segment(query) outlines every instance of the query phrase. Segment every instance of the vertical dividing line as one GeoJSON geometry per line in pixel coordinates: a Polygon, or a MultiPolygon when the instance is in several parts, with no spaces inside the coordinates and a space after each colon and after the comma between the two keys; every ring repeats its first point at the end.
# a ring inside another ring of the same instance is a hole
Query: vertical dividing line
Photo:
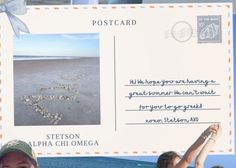
{"type": "Polygon", "coordinates": [[[116,107],[117,109],[116,104],[116,40],[115,36],[113,36],[113,40],[114,50],[114,54],[113,52],[114,56],[114,104],[115,108],[114,106],[115,110],[114,108],[115,112],[115,131],[117,131],[117,111],[116,107]]]}

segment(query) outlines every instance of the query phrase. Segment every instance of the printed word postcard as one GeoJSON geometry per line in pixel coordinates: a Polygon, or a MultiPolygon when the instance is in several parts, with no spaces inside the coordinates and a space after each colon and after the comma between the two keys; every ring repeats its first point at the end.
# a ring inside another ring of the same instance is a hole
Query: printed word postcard
{"type": "Polygon", "coordinates": [[[220,154],[234,154],[234,110],[232,22],[232,3],[143,4],[133,5],[91,5],[29,6],[23,7],[15,6],[13,1],[1,5],[0,24],[1,96],[1,143],[17,139],[23,140],[31,144],[39,156],[97,156],[158,155],[165,151],[173,150],[183,154],[194,141],[212,124],[220,124],[222,128],[222,134],[211,153],[220,154]]]}

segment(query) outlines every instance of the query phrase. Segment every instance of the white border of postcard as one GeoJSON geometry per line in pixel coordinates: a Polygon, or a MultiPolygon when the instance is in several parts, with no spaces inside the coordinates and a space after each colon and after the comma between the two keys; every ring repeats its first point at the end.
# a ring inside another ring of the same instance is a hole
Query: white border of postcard
{"type": "MultiPolygon", "coordinates": [[[[28,27],[32,35],[53,34],[98,34],[99,38],[100,110],[100,121],[96,124],[60,125],[60,121],[47,125],[14,125],[14,94],[13,53],[14,49],[13,42],[13,33],[8,19],[5,14],[1,14],[1,93],[2,139],[3,143],[12,139],[21,139],[31,143],[39,156],[95,156],[100,155],[104,156],[119,155],[157,155],[165,151],[174,150],[183,153],[210,124],[219,123],[223,126],[223,135],[212,152],[220,154],[234,154],[234,105],[233,86],[232,3],[210,3],[198,4],[192,3],[190,4],[150,4],[130,5],[42,6],[30,6],[26,15],[18,16],[28,27]],[[207,29],[212,32],[213,36],[206,33],[207,29]]],[[[50,109],[50,103],[44,102],[44,105],[50,109]]],[[[55,91],[49,86],[48,92],[55,91]]],[[[37,114],[43,121],[42,114],[37,114]]],[[[29,86],[21,86],[22,90],[29,86]]]]}

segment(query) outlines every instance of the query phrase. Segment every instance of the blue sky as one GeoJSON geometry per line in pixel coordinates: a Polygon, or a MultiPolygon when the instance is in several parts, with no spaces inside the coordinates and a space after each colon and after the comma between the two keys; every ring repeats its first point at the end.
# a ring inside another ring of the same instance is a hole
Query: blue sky
{"type": "Polygon", "coordinates": [[[99,38],[98,34],[94,34],[90,33],[92,34],[30,34],[22,35],[18,38],[14,37],[13,44],[13,49],[14,55],[33,56],[73,56],[94,57],[98,57],[99,55],[99,38]]]}

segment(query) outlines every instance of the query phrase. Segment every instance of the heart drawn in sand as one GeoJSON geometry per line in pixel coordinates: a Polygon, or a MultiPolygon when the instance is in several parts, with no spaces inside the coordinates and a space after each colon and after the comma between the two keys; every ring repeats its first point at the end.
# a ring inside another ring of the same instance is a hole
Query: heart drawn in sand
{"type": "Polygon", "coordinates": [[[40,91],[64,89],[64,90],[75,93],[77,95],[69,95],[71,96],[65,95],[25,95],[21,97],[21,101],[28,107],[35,111],[36,112],[41,114],[43,118],[47,118],[52,124],[57,125],[60,120],[62,119],[63,115],[64,114],[57,113],[53,113],[48,110],[40,105],[40,102],[47,100],[51,101],[54,100],[65,101],[67,102],[77,100],[78,98],[77,93],[78,95],[78,90],[77,90],[69,85],[59,84],[55,87],[41,88],[40,91]]]}

